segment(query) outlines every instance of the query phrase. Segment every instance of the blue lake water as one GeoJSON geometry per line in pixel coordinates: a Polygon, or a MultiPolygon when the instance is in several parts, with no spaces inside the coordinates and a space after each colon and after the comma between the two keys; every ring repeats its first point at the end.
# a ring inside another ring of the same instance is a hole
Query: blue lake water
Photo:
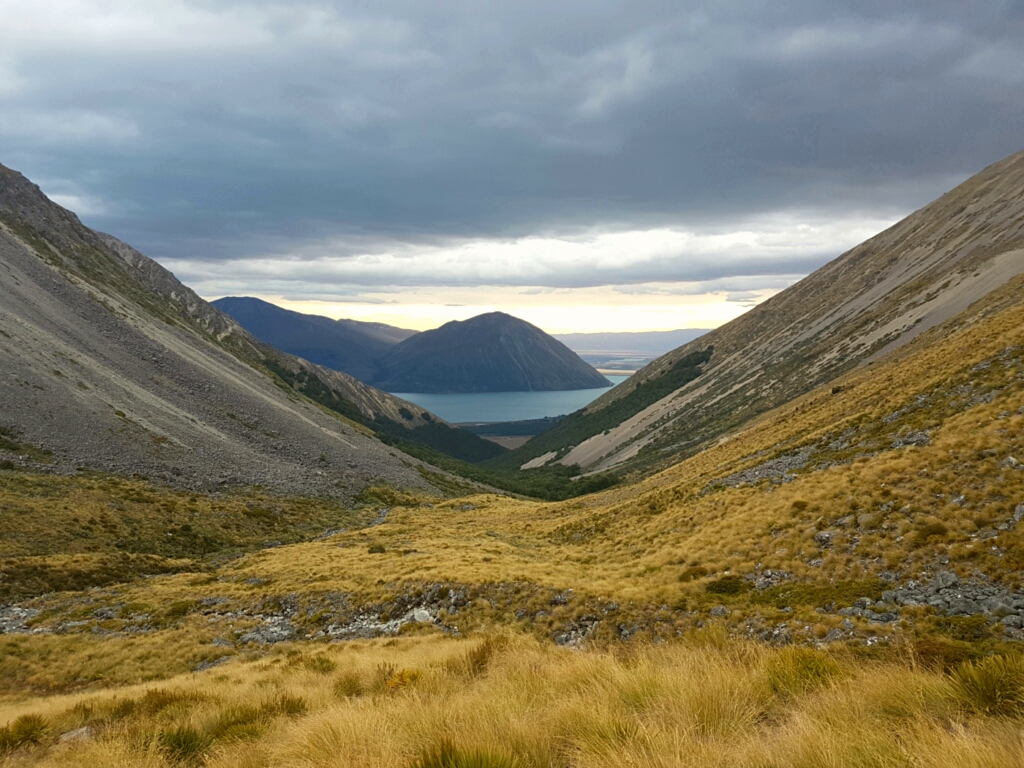
{"type": "MultiPolygon", "coordinates": [[[[452,423],[521,421],[568,414],[583,407],[607,391],[608,387],[582,390],[545,392],[515,392],[451,394],[393,393],[399,397],[422,407],[452,423]]],[[[628,376],[606,376],[615,385],[625,380],[628,376]]]]}

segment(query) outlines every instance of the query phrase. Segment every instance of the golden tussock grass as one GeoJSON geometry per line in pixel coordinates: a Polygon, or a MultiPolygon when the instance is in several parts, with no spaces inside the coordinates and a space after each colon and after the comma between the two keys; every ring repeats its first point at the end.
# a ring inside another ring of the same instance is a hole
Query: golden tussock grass
{"type": "Polygon", "coordinates": [[[638,647],[613,653],[567,651],[518,635],[463,641],[435,637],[354,643],[326,648],[285,648],[259,661],[232,664],[201,675],[174,678],[156,686],[134,686],[111,692],[28,700],[0,711],[0,721],[17,713],[40,718],[44,733],[9,753],[8,765],[58,766],[77,765],[302,767],[431,765],[430,756],[446,753],[454,765],[590,768],[630,765],[828,768],[833,766],[1018,767],[1024,759],[1024,667],[1019,659],[987,661],[970,668],[975,678],[1011,677],[999,712],[985,710],[991,680],[965,688],[958,676],[917,669],[910,661],[864,662],[845,654],[803,648],[776,650],[704,632],[683,643],[638,647]],[[57,742],[58,734],[89,727],[87,738],[57,742]]]}

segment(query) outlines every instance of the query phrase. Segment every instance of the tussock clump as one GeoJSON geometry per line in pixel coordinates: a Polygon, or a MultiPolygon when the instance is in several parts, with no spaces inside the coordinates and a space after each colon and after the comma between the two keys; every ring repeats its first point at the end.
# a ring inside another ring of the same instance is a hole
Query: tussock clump
{"type": "Polygon", "coordinates": [[[283,715],[291,717],[298,717],[306,714],[309,708],[307,701],[301,697],[288,694],[281,694],[278,696],[268,700],[263,703],[260,708],[263,713],[269,716],[283,715]]]}
{"type": "Polygon", "coordinates": [[[794,647],[782,649],[770,658],[766,668],[768,683],[773,693],[785,697],[791,697],[809,692],[828,685],[842,675],[843,671],[840,665],[827,653],[809,648],[794,647]]]}
{"type": "Polygon", "coordinates": [[[950,677],[956,700],[968,710],[980,715],[999,716],[1019,715],[1024,711],[1024,663],[1019,659],[1008,659],[1002,656],[992,656],[978,662],[968,661],[956,668],[950,677]]]}
{"type": "Polygon", "coordinates": [[[9,725],[0,729],[0,756],[23,746],[39,744],[48,736],[49,726],[46,720],[38,715],[31,714],[20,716],[9,725]]]}
{"type": "Polygon", "coordinates": [[[522,765],[517,759],[503,752],[478,748],[472,749],[457,748],[450,740],[446,739],[423,751],[417,760],[413,762],[411,768],[518,768],[522,765]]]}
{"type": "Polygon", "coordinates": [[[202,765],[208,752],[213,744],[213,736],[189,725],[182,725],[159,732],[158,742],[161,752],[171,761],[182,765],[191,766],[202,765]]]}

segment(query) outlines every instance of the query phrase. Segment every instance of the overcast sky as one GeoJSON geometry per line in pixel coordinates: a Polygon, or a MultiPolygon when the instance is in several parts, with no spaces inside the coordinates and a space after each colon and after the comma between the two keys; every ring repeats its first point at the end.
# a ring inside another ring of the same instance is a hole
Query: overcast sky
{"type": "Polygon", "coordinates": [[[26,174],[90,225],[117,235],[169,267],[204,296],[257,295],[294,307],[423,327],[495,307],[513,311],[553,331],[707,327],[727,320],[1004,156],[1024,148],[1024,2],[639,2],[324,2],[221,2],[206,0],[0,0],[0,162],[26,174]]]}

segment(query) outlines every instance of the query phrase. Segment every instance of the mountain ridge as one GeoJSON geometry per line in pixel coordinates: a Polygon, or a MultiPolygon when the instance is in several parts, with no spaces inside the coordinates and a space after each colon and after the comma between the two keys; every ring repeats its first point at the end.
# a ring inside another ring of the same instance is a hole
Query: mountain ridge
{"type": "MultiPolygon", "coordinates": [[[[187,487],[264,484],[279,491],[350,496],[371,482],[390,482],[397,486],[430,489],[418,459],[403,458],[377,438],[389,430],[415,440],[415,431],[461,433],[422,409],[348,377],[284,353],[256,339],[226,315],[204,301],[160,265],[114,237],[89,230],[73,213],[53,203],[23,175],[0,165],[0,359],[3,371],[0,425],[21,444],[49,453],[51,470],[66,472],[87,468],[146,477],[187,487]]],[[[39,452],[16,454],[5,462],[31,463],[39,452]]],[[[467,432],[464,441],[485,443],[467,432]]]]}
{"type": "Polygon", "coordinates": [[[713,346],[714,352],[698,374],[658,400],[601,431],[568,433],[573,423],[565,419],[537,442],[531,441],[497,462],[537,465],[553,462],[578,465],[590,471],[611,469],[648,472],[688,456],[759,415],[835,378],[857,366],[883,357],[926,331],[952,321],[959,313],[1024,271],[1024,152],[1019,152],[992,165],[883,232],[862,243],[740,317],[663,356],[586,407],[584,415],[626,406],[638,388],[655,381],[681,360],[713,346]]]}

